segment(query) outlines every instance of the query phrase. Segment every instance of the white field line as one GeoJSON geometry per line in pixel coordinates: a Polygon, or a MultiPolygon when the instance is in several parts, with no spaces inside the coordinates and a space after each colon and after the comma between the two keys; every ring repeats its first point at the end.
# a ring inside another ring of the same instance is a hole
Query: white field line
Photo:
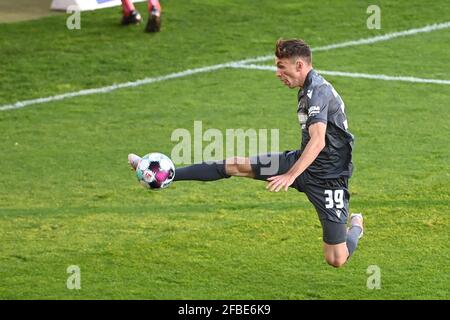
{"type": "Polygon", "coordinates": [[[346,47],[363,45],[370,44],[382,41],[386,41],[395,38],[413,35],[420,33],[425,33],[448,28],[450,27],[450,22],[445,22],[443,23],[438,23],[420,28],[416,28],[397,32],[390,33],[383,35],[377,36],[370,38],[362,39],[353,41],[349,41],[320,47],[312,50],[315,51],[326,51],[334,49],[346,47]]]}
{"type": "Polygon", "coordinates": [[[182,72],[168,74],[168,75],[151,78],[147,78],[140,80],[112,85],[98,88],[89,89],[57,95],[41,98],[17,102],[13,104],[8,105],[4,105],[0,107],[0,111],[22,108],[31,105],[55,101],[62,100],[69,98],[94,94],[101,93],[105,93],[113,91],[122,88],[137,87],[146,84],[150,84],[155,82],[159,82],[171,79],[179,78],[187,76],[198,73],[209,72],[226,67],[226,64],[222,65],[218,65],[207,67],[186,70],[182,72]]]}
{"type": "MultiPolygon", "coordinates": [[[[333,71],[321,70],[317,70],[318,74],[337,76],[356,78],[372,79],[390,81],[399,81],[420,83],[424,83],[443,84],[450,85],[450,80],[431,79],[423,78],[419,78],[407,76],[391,76],[380,74],[353,73],[349,72],[333,71]]],[[[276,66],[269,66],[248,64],[242,65],[234,65],[231,67],[235,68],[250,69],[261,70],[276,71],[276,66]]]]}
{"type": "MultiPolygon", "coordinates": [[[[154,83],[187,76],[195,74],[209,72],[229,67],[234,67],[251,63],[267,61],[273,59],[274,55],[267,55],[243,60],[186,70],[184,71],[151,78],[145,78],[140,80],[112,85],[98,88],[87,89],[48,97],[21,101],[11,104],[0,106],[0,111],[22,108],[31,105],[61,100],[74,97],[109,92],[122,88],[136,87],[142,85],[154,83]]],[[[444,22],[423,27],[385,34],[380,36],[338,43],[311,49],[314,51],[326,51],[346,47],[370,44],[382,41],[390,40],[399,37],[414,35],[420,33],[430,32],[443,29],[450,28],[450,22],[444,22]]]]}

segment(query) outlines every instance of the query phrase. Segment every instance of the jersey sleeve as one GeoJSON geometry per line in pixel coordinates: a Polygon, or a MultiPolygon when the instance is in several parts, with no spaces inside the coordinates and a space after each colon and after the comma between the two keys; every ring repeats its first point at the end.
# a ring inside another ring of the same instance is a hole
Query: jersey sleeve
{"type": "Polygon", "coordinates": [[[328,120],[329,99],[327,90],[325,85],[320,87],[316,88],[307,92],[307,119],[306,123],[308,127],[309,126],[315,123],[320,122],[327,124],[328,120]]]}

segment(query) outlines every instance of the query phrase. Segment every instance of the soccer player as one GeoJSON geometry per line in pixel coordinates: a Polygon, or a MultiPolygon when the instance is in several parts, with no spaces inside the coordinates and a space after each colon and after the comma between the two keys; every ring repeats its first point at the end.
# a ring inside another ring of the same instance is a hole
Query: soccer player
{"type": "MultiPolygon", "coordinates": [[[[150,32],[159,32],[161,24],[161,15],[162,9],[159,0],[148,0],[148,8],[149,16],[145,30],[145,31],[150,32]]],[[[121,25],[139,24],[142,20],[142,18],[138,11],[135,8],[132,0],[121,0],[122,4],[123,14],[121,25]]]]}
{"type": "MultiPolygon", "coordinates": [[[[297,111],[302,137],[300,149],[276,154],[264,154],[248,158],[234,157],[221,161],[195,164],[177,169],[174,181],[191,180],[210,181],[237,176],[267,181],[267,190],[277,192],[292,187],[305,194],[316,210],[322,226],[324,255],[327,263],[335,267],[341,267],[354,252],[363,233],[363,218],[361,214],[351,214],[350,219],[350,227],[347,228],[350,195],[348,189],[348,181],[352,173],[352,150],[354,138],[348,129],[348,124],[343,100],[331,85],[313,69],[311,49],[303,40],[277,40],[275,53],[277,70],[276,75],[288,88],[299,88],[297,111]]],[[[127,159],[134,170],[141,158],[131,153],[127,159]]]]}

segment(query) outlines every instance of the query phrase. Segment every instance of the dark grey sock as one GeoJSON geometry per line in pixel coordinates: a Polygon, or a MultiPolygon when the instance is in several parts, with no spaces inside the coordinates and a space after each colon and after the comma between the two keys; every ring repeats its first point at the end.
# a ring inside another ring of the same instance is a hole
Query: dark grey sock
{"type": "Polygon", "coordinates": [[[221,162],[205,163],[205,162],[184,167],[176,169],[175,174],[174,181],[190,180],[205,181],[212,181],[230,177],[230,175],[227,175],[225,169],[225,165],[223,161],[219,161],[221,162]]]}
{"type": "Polygon", "coordinates": [[[347,238],[346,242],[349,254],[349,256],[351,256],[355,250],[357,246],[359,238],[360,233],[361,235],[362,229],[360,226],[354,225],[352,225],[347,234],[347,238]]]}

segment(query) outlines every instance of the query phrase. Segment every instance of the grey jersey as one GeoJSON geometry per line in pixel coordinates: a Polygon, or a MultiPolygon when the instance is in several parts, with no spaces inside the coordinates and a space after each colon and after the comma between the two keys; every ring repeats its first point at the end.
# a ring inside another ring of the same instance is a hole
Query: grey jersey
{"type": "Polygon", "coordinates": [[[298,108],[297,112],[302,131],[302,136],[301,151],[305,148],[310,139],[309,130],[309,126],[317,122],[321,122],[327,124],[326,133],[326,143],[324,148],[312,164],[306,169],[314,176],[321,179],[331,179],[344,176],[350,177],[352,173],[352,148],[354,139],[352,134],[348,130],[348,126],[344,102],[332,86],[321,76],[316,73],[315,70],[311,70],[307,76],[302,90],[299,91],[298,98],[298,108]]]}

